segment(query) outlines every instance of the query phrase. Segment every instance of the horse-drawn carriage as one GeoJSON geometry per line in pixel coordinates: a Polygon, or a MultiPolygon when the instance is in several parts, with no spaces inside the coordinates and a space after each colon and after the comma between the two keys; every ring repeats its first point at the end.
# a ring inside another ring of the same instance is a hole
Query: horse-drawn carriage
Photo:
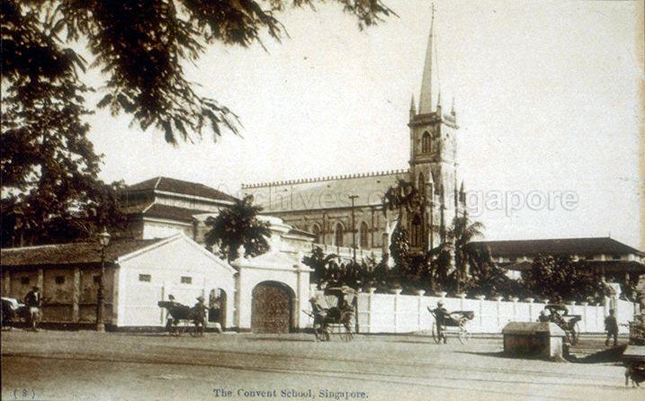
{"type": "Polygon", "coordinates": [[[453,334],[457,336],[462,344],[466,343],[471,338],[471,334],[467,327],[468,323],[474,318],[474,311],[457,311],[449,312],[443,319],[443,324],[439,328],[437,316],[437,312],[429,307],[427,307],[428,311],[432,314],[433,318],[432,327],[432,339],[438,344],[440,343],[443,335],[453,334]]]}
{"type": "Polygon", "coordinates": [[[323,293],[319,294],[311,299],[312,311],[303,311],[314,319],[314,332],[316,341],[329,341],[332,333],[338,334],[343,341],[348,342],[352,340],[354,336],[354,331],[352,327],[355,323],[357,292],[349,287],[336,287],[325,289],[323,293]]]}
{"type": "Polygon", "coordinates": [[[565,332],[566,340],[572,345],[576,345],[579,339],[580,328],[579,327],[579,323],[582,319],[582,315],[569,315],[569,310],[565,305],[559,304],[547,304],[544,309],[549,312],[549,320],[554,323],[555,323],[565,332]]]}
{"type": "Polygon", "coordinates": [[[173,300],[167,301],[159,301],[158,306],[167,310],[168,314],[166,328],[171,335],[176,336],[181,335],[184,331],[188,331],[190,335],[196,337],[203,336],[206,324],[206,311],[203,305],[198,304],[193,307],[181,304],[173,300]]]}

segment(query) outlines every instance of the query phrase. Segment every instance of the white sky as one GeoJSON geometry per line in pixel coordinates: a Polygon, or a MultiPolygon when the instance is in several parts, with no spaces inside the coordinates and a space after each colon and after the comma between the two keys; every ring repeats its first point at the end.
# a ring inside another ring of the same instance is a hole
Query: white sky
{"type": "MultiPolygon", "coordinates": [[[[639,207],[638,149],[638,123],[645,120],[638,98],[638,81],[643,79],[642,46],[638,55],[637,40],[643,41],[642,9],[637,1],[452,1],[435,1],[437,12],[435,28],[439,59],[438,74],[445,111],[455,96],[459,130],[460,175],[473,195],[485,200],[513,193],[525,195],[537,190],[534,201],[553,193],[573,192],[579,201],[566,211],[558,201],[555,206],[499,210],[497,204],[488,204],[477,219],[486,224],[486,239],[513,239],[609,235],[636,247],[641,241],[639,207]]],[[[319,6],[317,14],[307,10],[292,10],[280,16],[290,35],[280,44],[265,38],[266,52],[258,45],[248,49],[212,46],[196,66],[187,66],[191,79],[201,84],[201,92],[220,101],[238,114],[244,126],[242,138],[229,135],[214,144],[207,135],[200,143],[174,148],[163,141],[163,133],[129,126],[128,117],[112,117],[103,110],[91,118],[91,137],[98,151],[105,154],[102,178],[109,181],[124,179],[129,185],[159,175],[195,181],[238,195],[239,184],[407,168],[409,153],[408,110],[412,93],[418,100],[425,49],[430,22],[430,2],[421,0],[384,0],[399,16],[361,33],[354,20],[334,5],[319,6]]]]}

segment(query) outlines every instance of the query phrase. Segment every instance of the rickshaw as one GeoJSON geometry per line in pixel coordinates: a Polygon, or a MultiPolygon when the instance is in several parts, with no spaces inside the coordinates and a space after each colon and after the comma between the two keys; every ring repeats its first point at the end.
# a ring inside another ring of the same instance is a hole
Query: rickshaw
{"type": "Polygon", "coordinates": [[[341,339],[346,342],[352,341],[354,337],[354,331],[352,327],[355,321],[356,309],[357,292],[348,286],[338,287],[326,288],[323,293],[311,299],[312,307],[312,311],[303,311],[314,319],[314,332],[316,341],[329,341],[332,333],[338,334],[341,339]]]}
{"type": "Polygon", "coordinates": [[[197,306],[191,308],[191,307],[172,301],[159,301],[158,306],[167,310],[169,315],[168,322],[166,327],[170,335],[175,336],[180,336],[186,328],[191,328],[189,331],[191,336],[196,337],[200,337],[204,335],[206,323],[206,314],[197,306]]]}
{"type": "Polygon", "coordinates": [[[579,339],[580,328],[579,327],[579,323],[582,319],[582,315],[569,315],[569,310],[565,305],[559,304],[547,304],[544,309],[550,312],[549,318],[551,322],[555,323],[565,332],[566,340],[572,345],[576,345],[579,339]]]}
{"type": "Polygon", "coordinates": [[[22,321],[26,322],[29,318],[29,313],[28,309],[24,304],[20,303],[17,299],[13,298],[2,297],[2,319],[0,322],[2,329],[9,329],[9,330],[19,322],[22,321]]]}
{"type": "MultiPolygon", "coordinates": [[[[467,327],[468,322],[474,318],[474,311],[454,311],[449,313],[444,322],[443,329],[443,335],[452,334],[456,334],[463,345],[471,338],[471,334],[467,327]]],[[[432,314],[433,318],[432,327],[432,338],[438,345],[441,341],[437,324],[437,317],[433,309],[427,307],[428,311],[432,314]]]]}

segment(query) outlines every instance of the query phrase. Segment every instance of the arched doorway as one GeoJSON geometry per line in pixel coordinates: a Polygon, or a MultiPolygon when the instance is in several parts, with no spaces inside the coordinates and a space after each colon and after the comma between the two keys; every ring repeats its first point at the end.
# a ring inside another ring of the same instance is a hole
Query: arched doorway
{"type": "Polygon", "coordinates": [[[209,296],[208,321],[211,322],[220,323],[222,329],[226,329],[227,301],[227,293],[222,289],[219,288],[210,290],[209,296]]]}
{"type": "Polygon", "coordinates": [[[251,328],[254,333],[288,333],[293,326],[293,307],[294,295],[292,290],[284,284],[277,282],[267,281],[258,284],[253,290],[252,295],[252,303],[251,328]]]}

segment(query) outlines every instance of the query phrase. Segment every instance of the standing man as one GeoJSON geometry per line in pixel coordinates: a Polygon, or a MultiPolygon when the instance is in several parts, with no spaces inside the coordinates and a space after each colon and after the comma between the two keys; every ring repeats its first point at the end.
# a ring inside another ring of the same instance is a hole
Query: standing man
{"type": "Polygon", "coordinates": [[[28,309],[29,324],[33,331],[37,331],[37,325],[40,315],[40,309],[42,302],[42,298],[38,287],[33,287],[31,291],[26,295],[24,300],[25,304],[28,309]]]}
{"type": "Polygon", "coordinates": [[[610,339],[613,335],[614,342],[613,340],[614,346],[618,346],[617,336],[618,338],[618,325],[617,320],[615,316],[615,310],[610,308],[609,315],[605,320],[605,329],[607,332],[607,337],[605,345],[609,347],[610,339]]]}
{"type": "Polygon", "coordinates": [[[444,345],[447,343],[447,338],[444,332],[445,324],[446,324],[446,320],[450,315],[446,308],[444,308],[442,300],[437,303],[437,307],[433,311],[435,316],[437,332],[439,341],[443,338],[444,345]]]}

